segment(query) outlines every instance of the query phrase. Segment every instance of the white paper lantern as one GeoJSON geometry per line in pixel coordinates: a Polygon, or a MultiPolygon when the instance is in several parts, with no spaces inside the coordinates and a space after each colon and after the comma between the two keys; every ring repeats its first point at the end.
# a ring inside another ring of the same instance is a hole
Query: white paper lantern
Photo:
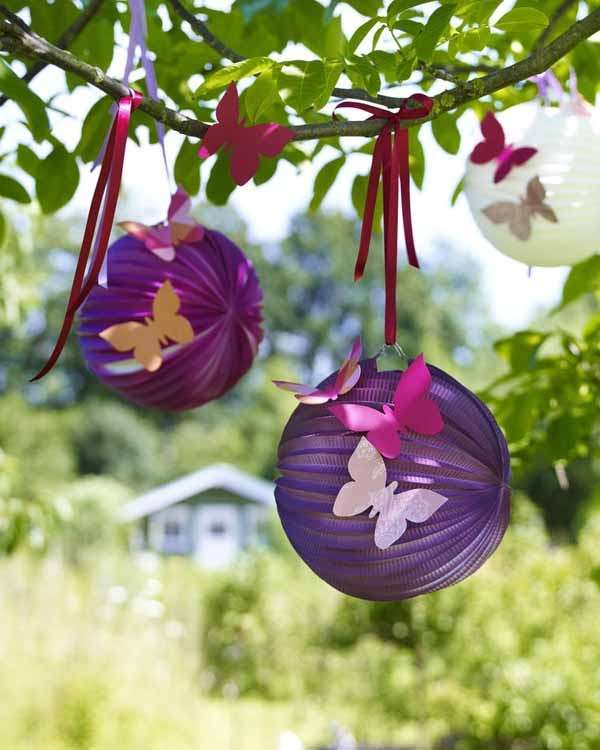
{"type": "Polygon", "coordinates": [[[600,247],[600,125],[596,116],[576,115],[570,107],[555,108],[536,105],[532,119],[532,104],[523,104],[513,108],[499,119],[505,130],[507,143],[538,148],[538,152],[524,164],[514,167],[504,179],[494,184],[494,174],[498,165],[496,159],[484,164],[475,164],[469,159],[465,178],[464,189],[473,216],[484,236],[501,252],[530,266],[563,266],[572,265],[594,254],[600,247]],[[519,118],[521,123],[531,121],[517,141],[510,137],[518,128],[519,118]],[[535,208],[535,200],[543,202],[535,208]]]}

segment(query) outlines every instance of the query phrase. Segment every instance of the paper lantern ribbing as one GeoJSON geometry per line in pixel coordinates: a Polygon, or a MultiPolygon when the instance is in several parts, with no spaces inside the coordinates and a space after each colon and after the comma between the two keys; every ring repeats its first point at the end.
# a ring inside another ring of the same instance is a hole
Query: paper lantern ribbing
{"type": "MultiPolygon", "coordinates": [[[[559,266],[572,265],[595,253],[600,247],[600,215],[598,211],[600,162],[600,125],[596,117],[582,110],[578,113],[565,106],[558,108],[536,105],[535,115],[516,145],[536,148],[537,152],[523,164],[514,167],[506,177],[495,183],[494,176],[498,167],[498,159],[480,164],[468,161],[464,189],[473,216],[484,236],[501,252],[530,266],[559,266]]],[[[531,104],[511,108],[510,113],[516,120],[521,114],[523,120],[531,119],[531,104]]],[[[510,130],[506,125],[507,136],[510,130]]]]}
{"type": "MultiPolygon", "coordinates": [[[[451,585],[474,573],[496,549],[507,527],[510,513],[509,456],[505,440],[488,408],[467,389],[440,369],[428,366],[433,380],[428,395],[438,406],[445,426],[437,435],[422,436],[412,432],[402,436],[402,450],[398,458],[385,460],[388,483],[397,482],[398,492],[421,489],[434,500],[426,513],[413,517],[397,541],[386,546],[375,542],[379,521],[367,512],[347,517],[334,514],[333,507],[342,487],[350,481],[348,461],[364,447],[373,450],[362,435],[347,430],[330,411],[330,405],[298,405],[284,430],[279,449],[279,472],[275,494],[280,519],[293,547],[314,572],[339,591],[364,599],[384,601],[406,599],[451,585]]],[[[362,375],[352,390],[336,400],[335,404],[361,404],[377,409],[393,404],[394,394],[402,373],[398,371],[378,372],[375,359],[361,361],[362,375]]],[[[335,381],[337,372],[321,384],[324,389],[335,381]]]]}
{"type": "Polygon", "coordinates": [[[81,309],[78,334],[84,355],[91,369],[103,382],[135,403],[170,411],[180,411],[195,408],[222,395],[236,383],[250,368],[262,336],[261,290],[252,263],[234,243],[216,231],[205,230],[201,241],[178,244],[172,261],[168,262],[149,249],[143,241],[130,235],[120,238],[108,250],[108,286],[95,286],[81,309]],[[142,337],[137,350],[119,351],[100,334],[111,328],[127,332],[127,323],[142,337]],[[191,326],[190,343],[176,344],[176,340],[186,341],[186,320],[191,326]],[[163,311],[157,312],[157,300],[163,297],[163,311]],[[145,369],[140,360],[155,370],[145,369]]]}

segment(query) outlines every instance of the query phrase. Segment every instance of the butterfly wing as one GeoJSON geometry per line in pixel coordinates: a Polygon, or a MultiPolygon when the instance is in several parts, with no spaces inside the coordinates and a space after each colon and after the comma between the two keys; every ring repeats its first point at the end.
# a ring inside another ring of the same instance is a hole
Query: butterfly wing
{"type": "Polygon", "coordinates": [[[361,438],[348,463],[348,470],[351,476],[355,481],[347,483],[340,489],[333,506],[333,514],[340,516],[352,516],[363,512],[372,505],[372,494],[380,492],[385,489],[387,473],[383,459],[377,451],[365,438],[361,438]]]}
{"type": "Polygon", "coordinates": [[[102,339],[110,343],[113,348],[120,352],[125,352],[134,349],[140,339],[141,331],[147,327],[143,324],[132,321],[111,326],[101,331],[99,335],[102,339]]]}
{"type": "Polygon", "coordinates": [[[161,367],[162,361],[160,342],[153,328],[144,326],[144,330],[140,334],[134,350],[134,357],[148,372],[155,372],[161,367]]]}
{"type": "Polygon", "coordinates": [[[180,300],[173,287],[171,281],[167,278],[158,290],[153,301],[153,318],[158,322],[173,316],[177,313],[180,307],[180,300]]]}
{"type": "Polygon", "coordinates": [[[395,496],[396,500],[402,504],[404,509],[404,514],[407,520],[416,523],[421,523],[427,521],[440,507],[446,503],[448,499],[442,495],[433,491],[426,489],[417,489],[407,491],[395,496]]]}
{"type": "Polygon", "coordinates": [[[328,391],[317,389],[312,386],[276,380],[272,382],[278,387],[296,394],[296,398],[302,403],[313,405],[325,403],[330,400],[334,394],[328,391]]]}
{"type": "Polygon", "coordinates": [[[162,361],[159,341],[152,327],[132,321],[126,323],[113,325],[99,333],[100,337],[107,341],[118,351],[128,351],[133,350],[133,356],[146,370],[153,372],[160,368],[162,361]]]}
{"type": "Polygon", "coordinates": [[[475,146],[471,154],[470,159],[474,164],[484,164],[499,156],[505,146],[505,135],[502,126],[492,112],[488,112],[481,122],[480,127],[484,140],[475,146]]]}
{"type": "Polygon", "coordinates": [[[359,379],[361,374],[361,368],[359,363],[362,352],[362,343],[359,336],[354,342],[351,350],[346,359],[343,363],[338,373],[334,388],[336,394],[344,394],[348,392],[352,389],[359,379]]]}
{"type": "Polygon", "coordinates": [[[294,136],[293,131],[276,123],[269,123],[252,126],[245,128],[249,138],[254,143],[258,153],[268,157],[273,157],[277,156],[294,136]]]}
{"type": "Polygon", "coordinates": [[[393,492],[388,492],[380,507],[380,512],[377,521],[374,534],[374,541],[377,547],[383,550],[387,549],[399,539],[405,532],[407,528],[407,523],[403,503],[399,501],[400,495],[394,495],[393,492]]]}
{"type": "Polygon", "coordinates": [[[395,458],[400,452],[401,442],[397,430],[396,421],[393,416],[389,417],[375,409],[361,405],[351,404],[337,404],[329,407],[329,411],[348,429],[354,432],[366,432],[367,440],[386,458],[395,458]]]}
{"type": "Polygon", "coordinates": [[[171,199],[168,211],[168,222],[176,222],[186,219],[191,209],[191,201],[188,195],[183,188],[178,187],[171,199]]]}
{"type": "Polygon", "coordinates": [[[495,224],[511,223],[515,214],[518,204],[513,203],[506,201],[500,201],[492,204],[482,209],[482,211],[487,218],[495,224]]]}
{"type": "Polygon", "coordinates": [[[176,315],[161,321],[159,331],[161,339],[165,337],[178,344],[187,344],[194,340],[194,331],[189,321],[184,316],[176,315]]]}
{"type": "Polygon", "coordinates": [[[515,211],[513,217],[509,223],[510,231],[519,239],[523,241],[528,240],[531,234],[531,218],[533,211],[531,207],[523,201],[521,204],[515,207],[515,211]]]}
{"type": "Polygon", "coordinates": [[[538,151],[538,149],[533,147],[520,147],[514,149],[510,155],[509,160],[512,166],[520,166],[524,164],[532,158],[538,151]]]}

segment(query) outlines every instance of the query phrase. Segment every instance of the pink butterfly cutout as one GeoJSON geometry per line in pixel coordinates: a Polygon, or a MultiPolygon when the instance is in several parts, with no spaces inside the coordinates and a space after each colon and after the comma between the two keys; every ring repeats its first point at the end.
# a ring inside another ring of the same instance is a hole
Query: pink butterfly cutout
{"type": "Polygon", "coordinates": [[[182,243],[200,242],[203,238],[205,230],[189,213],[191,206],[190,198],[182,188],[178,188],[172,197],[169,205],[167,222],[152,226],[145,225],[137,222],[129,221],[120,222],[119,226],[132,235],[145,242],[146,247],[163,260],[172,261],[175,257],[175,251],[177,246],[182,243]]]}
{"type": "Polygon", "coordinates": [[[243,185],[255,175],[260,165],[260,155],[271,157],[277,156],[288,142],[294,137],[294,132],[283,126],[273,123],[245,126],[239,114],[239,97],[235,84],[231,83],[216,108],[217,123],[209,127],[203,139],[198,154],[200,158],[205,158],[217,152],[219,148],[224,147],[229,151],[231,160],[231,175],[237,185],[243,185]]]}
{"type": "Polygon", "coordinates": [[[276,386],[285,390],[292,391],[300,402],[314,405],[336,400],[338,396],[349,392],[357,382],[361,375],[360,358],[362,354],[362,344],[359,336],[354,342],[351,350],[338,372],[335,382],[331,386],[321,389],[312,386],[293,383],[285,381],[273,381],[276,386]]]}
{"type": "Polygon", "coordinates": [[[370,407],[354,404],[341,404],[329,406],[329,411],[334,414],[345,427],[354,432],[367,432],[366,438],[384,457],[394,459],[401,453],[401,441],[400,436],[409,430],[426,435],[435,435],[443,429],[444,423],[437,403],[425,397],[431,386],[431,375],[425,363],[423,355],[419,355],[400,377],[394,396],[394,408],[383,403],[383,413],[370,407]]]}
{"type": "Polygon", "coordinates": [[[488,112],[481,122],[480,127],[484,140],[475,146],[469,159],[476,164],[485,164],[495,159],[498,165],[494,174],[494,183],[498,183],[508,175],[513,167],[523,165],[537,153],[537,149],[532,147],[524,147],[516,148],[511,144],[506,144],[505,134],[501,124],[492,112],[488,112]]]}
{"type": "Polygon", "coordinates": [[[383,458],[367,439],[362,436],[348,463],[348,472],[354,481],[347,483],[340,489],[333,506],[334,515],[345,517],[358,515],[371,507],[369,518],[378,517],[375,528],[374,539],[376,546],[381,549],[387,549],[405,533],[408,521],[415,523],[425,522],[446,502],[447,498],[431,490],[419,488],[394,494],[398,483],[394,481],[387,487],[387,472],[383,458]]]}

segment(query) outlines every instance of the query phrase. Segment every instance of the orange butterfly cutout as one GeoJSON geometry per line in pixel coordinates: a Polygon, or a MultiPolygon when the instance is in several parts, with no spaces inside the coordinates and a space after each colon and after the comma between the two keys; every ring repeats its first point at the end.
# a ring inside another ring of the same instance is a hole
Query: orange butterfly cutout
{"type": "Polygon", "coordinates": [[[193,340],[194,334],[191,324],[184,316],[177,314],[181,303],[169,280],[166,280],[158,290],[153,302],[153,318],[146,318],[144,323],[132,321],[111,326],[100,332],[100,337],[107,341],[118,351],[123,352],[133,350],[133,356],[146,370],[153,372],[159,369],[162,363],[161,346],[167,346],[167,339],[179,344],[186,344],[193,340]]]}

